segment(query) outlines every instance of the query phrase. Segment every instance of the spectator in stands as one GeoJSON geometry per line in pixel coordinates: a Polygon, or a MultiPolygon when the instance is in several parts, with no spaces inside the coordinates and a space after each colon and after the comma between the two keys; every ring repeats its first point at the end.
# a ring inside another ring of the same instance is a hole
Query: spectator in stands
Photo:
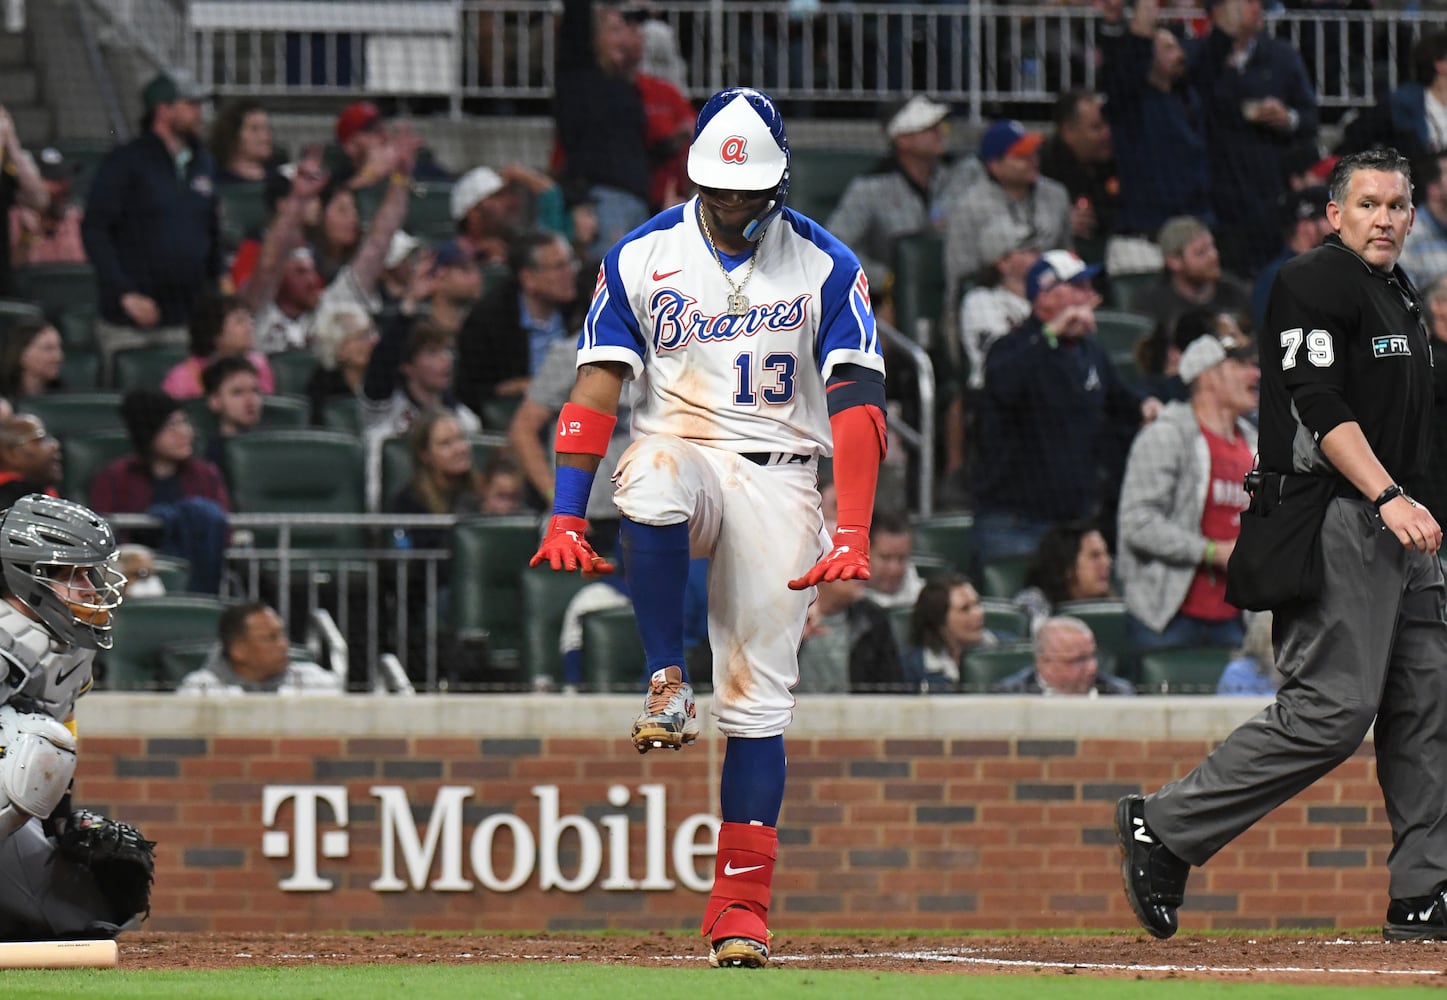
{"type": "Polygon", "coordinates": [[[866,596],[882,608],[889,609],[914,605],[924,583],[912,560],[913,534],[908,517],[903,511],[881,510],[875,512],[870,531],[871,575],[867,583],[866,596]]]}
{"type": "Polygon", "coordinates": [[[1168,403],[1159,418],[1137,436],[1127,461],[1119,508],[1119,569],[1126,603],[1131,647],[1137,652],[1180,646],[1239,644],[1243,633],[1242,614],[1225,600],[1225,570],[1240,530],[1240,513],[1248,504],[1242,481],[1254,464],[1256,431],[1246,418],[1257,408],[1260,374],[1253,349],[1214,334],[1198,338],[1183,351],[1178,372],[1191,391],[1189,403],[1168,403]]]}
{"type": "Polygon", "coordinates": [[[1447,31],[1438,29],[1423,33],[1413,49],[1410,81],[1381,96],[1376,107],[1361,110],[1346,123],[1336,152],[1345,154],[1365,150],[1378,145],[1397,149],[1414,162],[1447,150],[1447,31]]]}
{"type": "Polygon", "coordinates": [[[514,459],[505,451],[498,451],[492,455],[483,471],[484,486],[481,513],[490,516],[499,516],[520,513],[526,511],[526,480],[514,459]]]}
{"type": "Polygon", "coordinates": [[[1101,95],[1082,88],[1075,88],[1062,93],[1056,101],[1054,112],[1055,134],[1043,144],[1040,154],[1040,173],[1064,185],[1071,202],[1071,230],[1077,252],[1090,263],[1103,263],[1106,239],[1114,230],[1119,188],[1110,124],[1105,117],[1101,95]]]}
{"type": "MultiPolygon", "coordinates": [[[[1284,244],[1280,253],[1262,268],[1255,281],[1252,298],[1252,326],[1258,331],[1264,329],[1266,310],[1271,288],[1282,265],[1291,258],[1317,246],[1332,230],[1326,218],[1326,207],[1330,197],[1330,190],[1322,184],[1289,191],[1284,196],[1280,214],[1284,244]]],[[[1421,229],[1420,215],[1414,229],[1421,229]]],[[[1411,247],[1410,235],[1405,246],[1411,247]]]]}
{"type": "Polygon", "coordinates": [[[5,334],[0,354],[0,394],[16,402],[64,389],[62,377],[64,353],[61,335],[49,321],[42,318],[27,317],[16,321],[5,334]]]}
{"type": "Polygon", "coordinates": [[[1070,195],[1060,183],[1040,175],[1039,152],[1044,136],[1027,130],[1018,120],[1000,120],[989,126],[979,144],[979,157],[985,166],[986,177],[969,188],[950,210],[946,228],[946,266],[947,292],[953,302],[962,281],[985,264],[978,238],[990,221],[1006,215],[1032,231],[1040,247],[1071,248],[1072,240],[1070,195]]]}
{"type": "MultiPolygon", "coordinates": [[[[8,218],[17,207],[39,212],[45,211],[49,204],[49,189],[34,160],[24,150],[12,119],[4,106],[0,104],[0,158],[4,163],[4,169],[0,173],[0,206],[8,218]]],[[[14,286],[11,270],[20,261],[11,259],[11,240],[0,242],[0,297],[14,295],[14,286]]]]}
{"type": "Polygon", "coordinates": [[[450,195],[450,213],[457,227],[457,240],[481,266],[506,263],[509,245],[518,216],[516,193],[498,172],[489,167],[481,166],[468,171],[454,185],[450,195]]]}
{"type": "Polygon", "coordinates": [[[1418,208],[1412,225],[1405,240],[1399,263],[1413,282],[1422,285],[1447,272],[1447,152],[1430,157],[1414,168],[1413,180],[1418,194],[1418,208]]]}
{"type": "Polygon", "coordinates": [[[186,675],[180,683],[177,693],[191,695],[239,695],[255,693],[288,695],[309,694],[342,694],[345,688],[345,678],[310,661],[289,661],[289,643],[285,623],[277,612],[264,602],[244,602],[229,605],[223,610],[218,626],[218,640],[201,668],[186,675]]]}
{"type": "Polygon", "coordinates": [[[350,301],[376,314],[382,306],[376,291],[393,235],[399,230],[409,204],[410,174],[421,139],[408,128],[398,127],[394,143],[396,169],[355,257],[343,264],[333,280],[323,285],[314,256],[301,242],[303,220],[307,204],[325,182],[315,153],[298,165],[291,194],[283,201],[265,236],[255,272],[240,294],[255,311],[258,348],[268,353],[311,346],[318,311],[350,301]]]}
{"type": "Polygon", "coordinates": [[[343,154],[341,161],[332,165],[332,178],[338,184],[353,191],[382,184],[395,176],[400,169],[405,176],[428,180],[448,180],[448,174],[433,165],[421,163],[416,149],[406,150],[408,128],[404,125],[389,129],[376,105],[368,101],[359,101],[349,105],[340,112],[335,122],[335,139],[343,154]]]}
{"type": "MultiPolygon", "coordinates": [[[[247,357],[236,355],[223,355],[210,362],[202,372],[202,383],[207,406],[215,421],[215,426],[207,441],[205,457],[227,473],[228,466],[224,459],[227,443],[234,437],[254,430],[261,424],[263,396],[258,372],[247,357]]],[[[228,477],[228,488],[233,486],[228,477]]]]}
{"type": "Polygon", "coordinates": [[[1295,149],[1316,144],[1318,123],[1317,99],[1298,52],[1288,43],[1264,33],[1263,0],[1205,0],[1213,28],[1191,57],[1190,76],[1203,101],[1213,202],[1225,266],[1249,276],[1270,260],[1276,241],[1276,208],[1286,188],[1286,164],[1295,149]]]}
{"type": "Polygon", "coordinates": [[[1133,427],[1154,417],[1161,405],[1153,398],[1142,399],[1120,379],[1106,351],[1095,337],[1094,309],[1100,298],[1089,285],[1096,271],[1067,250],[1052,250],[1042,255],[1026,276],[1026,291],[1034,312],[992,347],[987,358],[979,421],[979,459],[975,473],[975,539],[979,563],[1032,553],[1053,525],[1093,516],[1098,502],[1097,456],[1115,426],[1133,427]]]}
{"type": "Polygon", "coordinates": [[[1239,278],[1223,273],[1215,239],[1210,229],[1198,218],[1183,216],[1167,221],[1156,238],[1165,260],[1166,274],[1159,284],[1141,291],[1132,309],[1170,328],[1182,313],[1191,307],[1204,306],[1218,311],[1230,311],[1243,318],[1250,317],[1251,291],[1239,278]]]}
{"type": "Polygon", "coordinates": [[[1136,0],[1128,31],[1123,26],[1124,0],[1102,0],[1101,45],[1106,116],[1110,123],[1119,167],[1120,199],[1114,234],[1107,245],[1106,269],[1110,275],[1158,272],[1165,266],[1155,239],[1161,227],[1171,218],[1184,214],[1208,219],[1211,209],[1202,102],[1188,78],[1185,48],[1172,31],[1157,24],[1158,0],[1136,0]]]}
{"type": "Polygon", "coordinates": [[[1099,671],[1096,640],[1089,627],[1081,620],[1068,616],[1050,617],[1040,625],[1035,638],[1035,664],[1005,678],[992,688],[992,692],[1011,694],[1078,695],[1094,697],[1106,695],[1132,695],[1136,692],[1127,680],[1099,671]]]}
{"type": "MultiPolygon", "coordinates": [[[[53,147],[45,147],[36,155],[39,173],[48,194],[48,203],[38,208],[31,204],[13,204],[10,210],[11,263],[17,268],[33,265],[61,263],[85,263],[86,257],[82,234],[83,211],[71,199],[71,186],[77,171],[77,165],[65,159],[62,153],[53,147]]],[[[0,180],[0,203],[9,177],[0,180]]]]}
{"type": "Polygon", "coordinates": [[[220,110],[212,126],[209,145],[216,167],[216,184],[262,183],[273,166],[274,146],[267,110],[261,103],[253,99],[241,99],[229,103],[220,110]]]}
{"type": "Polygon", "coordinates": [[[964,354],[969,364],[969,386],[976,391],[984,385],[985,361],[991,345],[1028,318],[1031,312],[1030,302],[1025,296],[1026,275],[1041,255],[1032,230],[1013,219],[1003,216],[988,223],[979,235],[978,244],[982,259],[986,262],[975,285],[965,294],[961,308],[961,332],[964,354]]]}
{"type": "MultiPolygon", "coordinates": [[[[328,284],[335,279],[342,266],[354,257],[362,239],[362,225],[355,194],[343,184],[331,179],[320,193],[320,213],[316,225],[308,229],[305,235],[324,283],[328,284]]],[[[390,247],[390,234],[386,246],[390,247]]]]}
{"type": "Polygon", "coordinates": [[[899,652],[887,613],[866,596],[865,581],[857,579],[820,583],[815,603],[810,606],[804,637],[799,651],[800,671],[795,693],[823,694],[862,693],[903,693],[908,689],[899,658],[899,652]]]}
{"type": "Polygon", "coordinates": [[[472,410],[457,400],[452,390],[454,360],[453,337],[424,320],[412,324],[393,322],[384,332],[371,353],[363,382],[361,402],[362,432],[368,446],[369,474],[369,509],[376,510],[380,499],[376,492],[381,443],[386,438],[406,434],[422,412],[432,409],[444,409],[454,416],[465,434],[475,434],[482,430],[482,422],[472,410]]]}
{"type": "Polygon", "coordinates": [[[147,546],[128,542],[118,548],[119,569],[126,579],[125,597],[129,599],[164,595],[166,591],[165,583],[157,571],[154,552],[147,546]]]}
{"type": "Polygon", "coordinates": [[[200,142],[202,91],[192,84],[161,73],[143,89],[144,115],[140,137],[114,149],[99,163],[90,188],[82,230],[87,256],[96,270],[100,308],[96,336],[105,375],[109,378],[110,360],[117,350],[147,346],[185,346],[191,307],[200,293],[214,287],[221,273],[222,257],[213,160],[200,142]]]}
{"type": "Polygon", "coordinates": [[[169,395],[178,400],[198,398],[206,394],[201,375],[207,366],[221,357],[237,357],[247,360],[259,380],[260,391],[268,395],[275,391],[274,376],[266,356],[255,348],[255,333],[252,317],[244,302],[236,296],[210,292],[201,297],[194,308],[189,322],[190,356],[172,368],[160,386],[169,395]]]}
{"type": "Polygon", "coordinates": [[[920,94],[890,108],[883,128],[891,149],[870,172],[851,180],[825,227],[856,253],[866,273],[877,306],[888,297],[895,259],[895,246],[900,238],[916,233],[943,232],[950,209],[985,172],[978,157],[958,157],[946,151],[948,106],[920,94]]]}
{"type": "Polygon", "coordinates": [[[1112,561],[1104,536],[1098,529],[1086,522],[1072,522],[1055,526],[1043,537],[1026,570],[1024,587],[1012,601],[1029,616],[1032,633],[1038,630],[1041,623],[1067,602],[1110,599],[1113,595],[1111,573],[1112,561]]]}
{"type": "Polygon", "coordinates": [[[1447,431],[1442,430],[1447,427],[1447,272],[1443,272],[1423,287],[1423,305],[1426,311],[1425,321],[1431,333],[1431,347],[1433,364],[1434,396],[1433,423],[1437,431],[1432,437],[1430,460],[1425,465],[1426,471],[1414,488],[1413,496],[1430,510],[1447,510],[1447,431]]]}
{"type": "MultiPolygon", "coordinates": [[[[411,480],[387,501],[389,512],[405,514],[441,514],[474,515],[482,513],[488,486],[486,476],[475,465],[470,441],[457,417],[447,410],[431,409],[419,415],[407,433],[413,471],[411,480]]],[[[412,545],[424,548],[447,548],[450,543],[450,528],[415,528],[408,531],[412,545]]]]}
{"type": "MultiPolygon", "coordinates": [[[[217,593],[221,579],[230,500],[219,468],[194,454],[195,430],[179,402],[158,389],[141,387],[129,390],[121,401],[121,417],[130,437],[134,451],[99,470],[91,487],[90,505],[97,513],[146,513],[164,522],[155,549],[188,559],[191,569],[189,589],[199,592],[217,593]]],[[[150,534],[143,532],[141,539],[150,544],[150,534]]]]}
{"type": "Polygon", "coordinates": [[[1249,615],[1244,638],[1221,674],[1216,691],[1217,695],[1274,695],[1285,677],[1277,670],[1272,640],[1273,614],[1268,611],[1249,615]]]}
{"type": "Polygon", "coordinates": [[[1236,314],[1229,312],[1220,312],[1210,307],[1193,307],[1180,314],[1173,326],[1158,324],[1149,336],[1137,343],[1134,351],[1141,376],[1140,387],[1164,403],[1172,401],[1187,402],[1191,393],[1178,373],[1181,352],[1199,337],[1210,335],[1225,339],[1237,347],[1246,347],[1249,341],[1236,314]]]}
{"type": "MultiPolygon", "coordinates": [[[[416,298],[411,311],[428,319],[431,324],[455,337],[459,335],[482,291],[482,275],[476,262],[459,241],[449,240],[434,247],[419,263],[414,272],[414,280],[409,298],[416,298]]],[[[409,302],[404,299],[399,308],[403,315],[409,315],[409,302]]]]}
{"type": "Polygon", "coordinates": [[[0,510],[8,509],[19,498],[35,492],[57,497],[63,467],[59,441],[48,432],[40,418],[28,413],[0,418],[0,510]]]}
{"type": "MultiPolygon", "coordinates": [[[[556,419],[570,396],[577,372],[575,343],[569,339],[559,339],[552,344],[541,365],[531,380],[525,396],[515,412],[508,431],[509,445],[540,506],[550,508],[554,493],[554,464],[551,452],[556,419]]],[[[596,551],[609,551],[615,548],[620,516],[613,502],[612,477],[621,456],[630,443],[631,405],[626,393],[620,403],[610,442],[598,470],[586,507],[590,537],[597,537],[596,551]]]]}
{"type": "Polygon", "coordinates": [[[910,622],[909,643],[901,656],[902,669],[908,686],[923,693],[958,691],[960,684],[960,667],[964,656],[972,650],[998,645],[998,638],[986,629],[983,605],[975,588],[965,577],[957,574],[945,574],[933,578],[923,585],[914,605],[910,622]]]}
{"type": "Polygon", "coordinates": [[[321,215],[320,193],[328,177],[320,170],[320,151],[313,148],[301,162],[283,164],[268,173],[263,184],[263,200],[267,211],[266,222],[258,231],[244,234],[233,256],[227,276],[229,287],[251,300],[250,283],[260,258],[264,240],[271,231],[290,197],[298,199],[294,207],[303,228],[313,228],[319,223],[321,215]]]}
{"type": "Polygon", "coordinates": [[[413,284],[420,276],[421,270],[418,265],[422,254],[420,240],[404,231],[399,230],[393,234],[384,257],[383,271],[377,286],[378,297],[382,304],[379,316],[391,316],[400,312],[415,313],[421,295],[418,289],[412,288],[413,284]]]}
{"type": "Polygon", "coordinates": [[[514,242],[510,256],[510,275],[500,281],[471,309],[458,336],[460,397],[472,408],[479,411],[487,401],[502,397],[520,397],[526,395],[531,378],[539,369],[552,343],[573,339],[578,318],[570,307],[578,300],[578,261],[566,239],[556,234],[534,231],[520,235],[514,242]]]}
{"type": "Polygon", "coordinates": [[[587,199],[595,205],[599,226],[598,239],[589,250],[589,257],[600,258],[619,238],[649,218],[653,164],[647,144],[647,121],[642,94],[633,80],[641,50],[638,25],[627,20],[616,5],[583,0],[564,0],[557,54],[555,110],[558,142],[563,160],[562,184],[570,205],[587,199]]]}
{"type": "Polygon", "coordinates": [[[342,303],[321,312],[316,324],[313,350],[318,359],[318,365],[307,383],[306,394],[311,403],[312,423],[319,426],[325,424],[325,413],[328,403],[337,398],[356,399],[361,394],[370,356],[380,336],[369,312],[355,303],[342,303]]]}

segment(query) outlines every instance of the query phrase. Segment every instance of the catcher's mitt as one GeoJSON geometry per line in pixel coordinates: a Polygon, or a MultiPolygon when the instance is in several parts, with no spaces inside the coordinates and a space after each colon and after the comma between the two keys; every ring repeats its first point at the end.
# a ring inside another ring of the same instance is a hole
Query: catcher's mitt
{"type": "Polygon", "coordinates": [[[136,828],[83,809],[73,811],[59,838],[59,852],[63,857],[90,870],[113,911],[114,923],[122,924],[137,916],[148,916],[150,911],[150,890],[154,877],[154,842],[144,839],[136,828]]]}

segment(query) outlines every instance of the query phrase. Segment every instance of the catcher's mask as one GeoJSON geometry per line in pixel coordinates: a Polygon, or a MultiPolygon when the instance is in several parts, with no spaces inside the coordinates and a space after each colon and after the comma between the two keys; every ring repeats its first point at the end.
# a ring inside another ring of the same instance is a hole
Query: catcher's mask
{"type": "Polygon", "coordinates": [[[771,221],[782,212],[788,195],[791,157],[783,120],[772,99],[758,90],[739,87],[722,90],[710,97],[699,114],[687,164],[688,177],[700,187],[749,192],[770,190],[770,200],[762,213],[744,228],[743,236],[750,241],[757,241],[771,221]]]}
{"type": "Polygon", "coordinates": [[[114,534],[108,523],[89,509],[74,502],[33,493],[16,501],[9,509],[0,514],[0,563],[6,588],[39,618],[41,622],[58,641],[84,648],[109,649],[112,644],[112,613],[122,602],[126,577],[118,570],[118,553],[114,534]]]}

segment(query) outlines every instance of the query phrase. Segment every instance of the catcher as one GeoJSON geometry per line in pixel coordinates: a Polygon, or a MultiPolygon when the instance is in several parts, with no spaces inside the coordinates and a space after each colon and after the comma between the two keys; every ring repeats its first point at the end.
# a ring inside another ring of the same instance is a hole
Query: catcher
{"type": "Polygon", "coordinates": [[[111,647],[112,616],[121,603],[126,578],[117,569],[117,547],[111,527],[91,510],[66,500],[31,493],[0,513],[0,940],[110,938],[148,915],[154,845],[131,827],[83,810],[72,810],[69,793],[77,760],[74,709],[77,698],[91,689],[94,650],[111,647]]]}

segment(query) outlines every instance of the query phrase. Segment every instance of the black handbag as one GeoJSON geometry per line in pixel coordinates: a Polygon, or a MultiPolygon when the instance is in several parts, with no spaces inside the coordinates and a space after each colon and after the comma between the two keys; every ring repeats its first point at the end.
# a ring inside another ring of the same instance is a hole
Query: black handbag
{"type": "Polygon", "coordinates": [[[1227,567],[1225,600],[1240,609],[1256,611],[1272,610],[1318,597],[1322,586],[1323,564],[1320,536],[1325,513],[1341,482],[1334,477],[1253,472],[1247,477],[1246,488],[1251,497],[1250,505],[1241,514],[1239,535],[1227,567]]]}

